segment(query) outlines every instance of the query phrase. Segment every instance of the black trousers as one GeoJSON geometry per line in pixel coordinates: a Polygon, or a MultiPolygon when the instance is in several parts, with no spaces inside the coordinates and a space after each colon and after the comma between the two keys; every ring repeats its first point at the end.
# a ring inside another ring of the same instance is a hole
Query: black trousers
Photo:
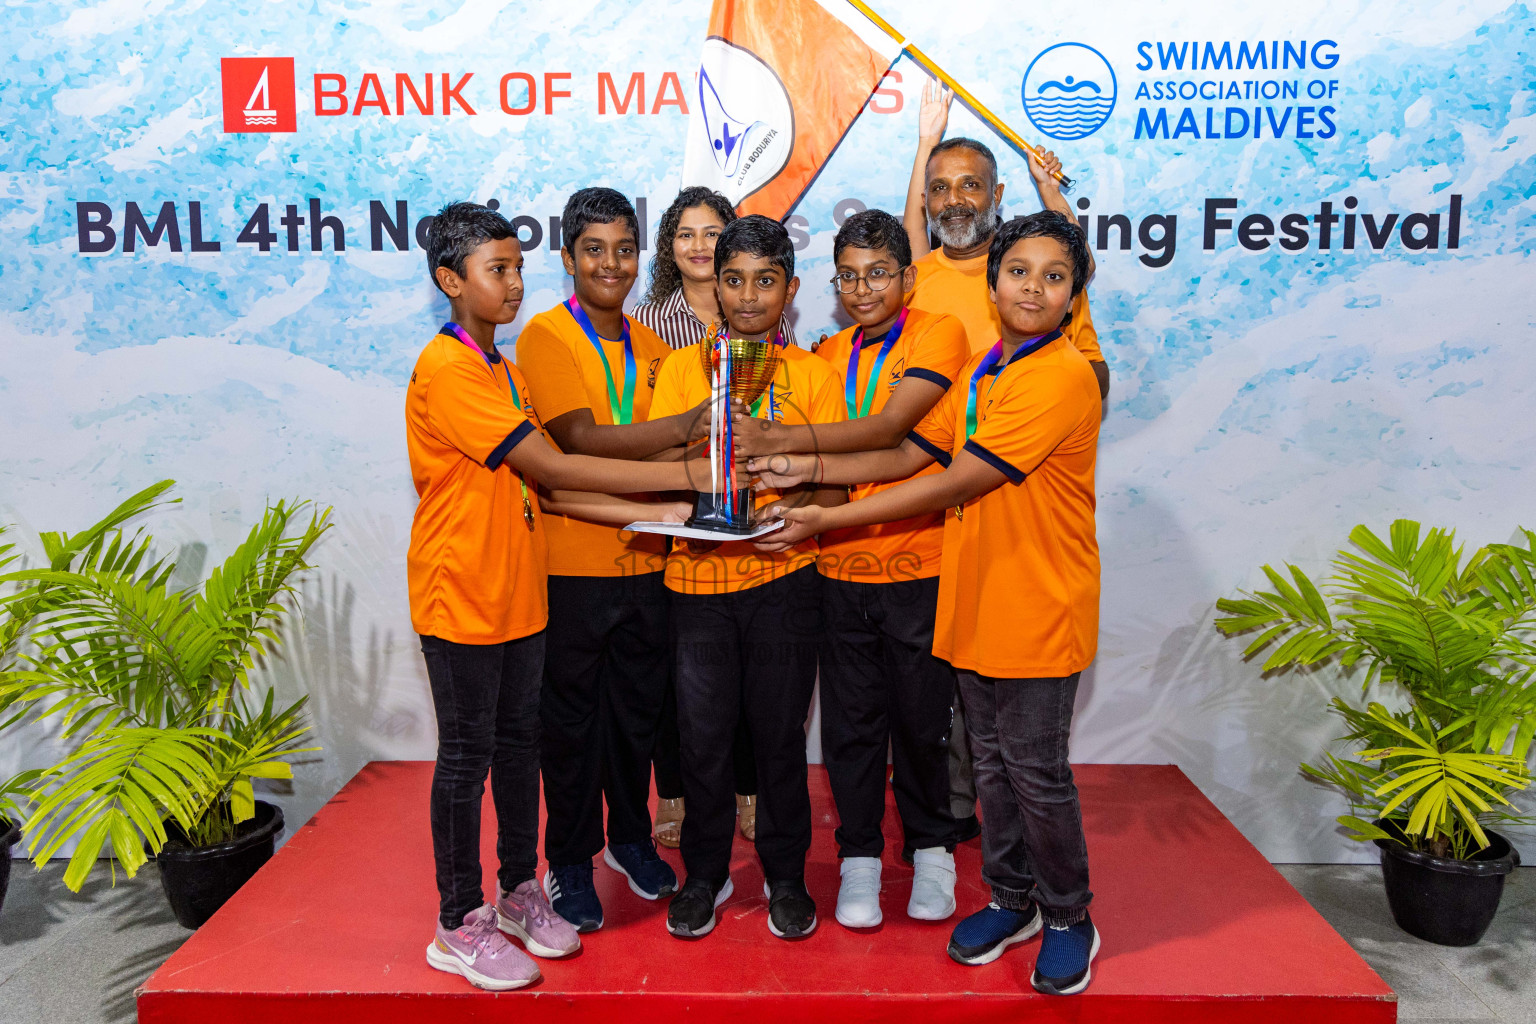
{"type": "MultiPolygon", "coordinates": [[[[683,797],[680,739],[678,730],[675,686],[670,675],[653,759],[657,796],[662,799],[675,799],[683,797]]],[[[738,720],[732,751],[733,772],[735,780],[734,793],[746,796],[756,795],[757,789],[756,771],[750,735],[744,718],[738,720]]]]}
{"type": "Polygon", "coordinates": [[[668,598],[660,572],[624,577],[548,577],[549,624],[541,703],[543,780],[546,810],[545,851],[549,864],[559,866],[586,863],[604,848],[604,801],[607,805],[607,841],[616,845],[639,842],[650,837],[649,794],[650,768],[668,677],[668,598]]]}
{"type": "Polygon", "coordinates": [[[681,831],[681,850],[688,876],[721,885],[728,875],[735,820],[731,742],[738,719],[745,717],[753,746],[759,784],[755,846],[769,881],[802,879],[811,837],[811,813],[808,793],[805,726],[816,677],[817,646],[822,632],[820,578],[812,565],[758,587],[724,595],[672,595],[672,628],[675,645],[677,699],[686,812],[681,831]]]}
{"type": "Polygon", "coordinates": [[[535,876],[537,862],[539,778],[539,697],[546,638],[542,632],[521,639],[493,645],[459,644],[431,636],[420,636],[437,721],[438,747],[430,793],[430,818],[441,923],[448,929],[459,928],[466,914],[484,904],[480,858],[481,812],[486,774],[490,774],[498,833],[499,882],[507,891],[535,876]]]}
{"type": "Polygon", "coordinates": [[[951,665],[931,655],[939,579],[935,578],[900,582],[864,583],[823,580],[825,627],[820,663],[823,754],[840,819],[836,834],[840,857],[879,857],[883,849],[887,744],[891,749],[895,798],[908,845],[918,849],[955,846],[955,820],[950,811],[949,737],[955,676],[951,665]]]}

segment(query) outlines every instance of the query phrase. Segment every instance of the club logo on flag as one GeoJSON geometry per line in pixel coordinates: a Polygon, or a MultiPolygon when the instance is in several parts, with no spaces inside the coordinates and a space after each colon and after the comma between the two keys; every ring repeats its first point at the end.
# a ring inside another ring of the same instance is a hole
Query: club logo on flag
{"type": "Polygon", "coordinates": [[[222,58],[221,69],[224,133],[260,132],[296,132],[296,97],[293,58],[264,57],[252,58],[222,58]]]}
{"type": "Polygon", "coordinates": [[[701,182],[725,194],[734,205],[763,187],[784,168],[794,148],[794,116],[788,92],[775,72],[750,51],[718,38],[710,38],[705,43],[698,80],[698,105],[702,115],[691,123],[688,143],[690,163],[707,178],[701,182]]]}
{"type": "Polygon", "coordinates": [[[1099,130],[1108,120],[1116,101],[1117,85],[1112,67],[1098,50],[1084,44],[1070,42],[1056,44],[1041,52],[1026,69],[1021,88],[1023,104],[1030,121],[1044,134],[1054,139],[1069,141],[1084,138],[1099,130]]]}

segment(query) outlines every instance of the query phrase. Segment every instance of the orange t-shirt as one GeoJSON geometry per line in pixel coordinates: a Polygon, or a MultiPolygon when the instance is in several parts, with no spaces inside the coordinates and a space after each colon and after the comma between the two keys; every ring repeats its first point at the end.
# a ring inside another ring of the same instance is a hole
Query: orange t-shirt
{"type": "Polygon", "coordinates": [[[547,621],[545,525],[530,484],[534,529],[527,529],[519,476],[501,460],[536,427],[518,406],[523,383],[511,361],[498,354],[490,361],[454,336],[439,334],[430,341],[417,360],[405,395],[408,455],[419,502],[413,519],[407,565],[412,627],[419,633],[459,643],[487,645],[522,638],[544,629],[547,621]]]}
{"type": "MultiPolygon", "coordinates": [[[[818,567],[823,576],[851,582],[876,583],[932,578],[940,574],[943,514],[938,512],[896,522],[831,531],[821,535],[818,567]]],[[[869,409],[871,415],[881,411],[902,380],[909,376],[929,381],[948,389],[969,354],[964,328],[956,317],[909,310],[907,321],[881,368],[882,379],[875,383],[869,409]]],[[[816,354],[827,361],[837,374],[845,411],[852,419],[862,407],[881,345],[866,339],[857,366],[854,396],[856,410],[848,411],[846,384],[853,341],[857,326],[836,334],[819,347],[816,354]]],[[[893,486],[894,482],[853,487],[850,497],[858,500],[893,486]]],[[[942,472],[942,468],[934,463],[915,475],[942,472]]]]}
{"type": "Polygon", "coordinates": [[[933,653],[960,669],[998,678],[1062,677],[1085,669],[1095,658],[1099,619],[1100,567],[1095,528],[1094,470],[1102,407],[1096,378],[1085,357],[1055,332],[1036,346],[1022,347],[1008,364],[977,382],[978,426],[973,436],[965,438],[970,377],[986,353],[972,357],[959,373],[954,386],[910,436],[945,464],[963,448],[1003,472],[1008,481],[964,506],[962,514],[947,512],[933,653]]]}
{"type": "MultiPolygon", "coordinates": [[[[913,262],[917,272],[916,284],[907,298],[908,305],[916,309],[954,315],[964,324],[972,354],[988,350],[1001,337],[1001,325],[996,306],[991,302],[986,276],[986,254],[963,260],[949,259],[940,248],[935,250],[913,262]]],[[[1070,323],[1062,328],[1062,333],[1090,361],[1105,361],[1091,317],[1086,287],[1072,299],[1070,323]]]]}
{"type": "MultiPolygon", "coordinates": [[[[814,537],[784,552],[758,552],[749,541],[727,541],[705,554],[693,555],[684,542],[675,543],[666,561],[665,582],[669,589],[686,594],[723,594],[749,589],[775,580],[815,562],[819,551],[814,537]]],[[[839,379],[824,361],[795,345],[786,345],[770,392],[764,394],[758,415],[791,424],[837,422],[846,418],[839,379]]],[[[711,396],[696,344],[680,350],[662,366],[650,413],[655,418],[687,411],[711,396]]],[[[757,508],[782,502],[779,491],[764,491],[753,496],[757,508]]],[[[707,459],[695,461],[704,486],[708,487],[709,467],[707,459]]]]}
{"type": "MultiPolygon", "coordinates": [[[[564,303],[533,317],[520,333],[516,348],[517,364],[527,379],[534,405],[543,424],[577,409],[589,409],[597,425],[615,424],[602,357],[564,303]]],[[[666,548],[665,537],[629,532],[613,526],[552,514],[547,517],[550,574],[560,576],[612,577],[662,571],[666,548]]],[[[627,316],[635,365],[635,378],[631,422],[644,422],[648,417],[659,368],[672,350],[649,328],[627,316]]],[[[600,339],[619,396],[624,392],[625,359],[621,341],[600,339]]]]}

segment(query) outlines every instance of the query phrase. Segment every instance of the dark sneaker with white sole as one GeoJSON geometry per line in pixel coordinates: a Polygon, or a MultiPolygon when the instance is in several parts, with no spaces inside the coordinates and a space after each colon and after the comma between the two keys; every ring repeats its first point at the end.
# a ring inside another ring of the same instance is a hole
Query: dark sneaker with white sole
{"type": "Polygon", "coordinates": [[[769,930],[775,937],[791,940],[804,938],[813,933],[817,925],[816,907],[802,880],[771,882],[764,882],[764,893],[769,899],[769,930]]]}
{"type": "Polygon", "coordinates": [[[1090,917],[1086,916],[1080,923],[1064,926],[1050,925],[1045,928],[1040,951],[1031,980],[1032,986],[1042,994],[1069,995],[1079,993],[1087,988],[1091,980],[1091,965],[1100,948],[1100,936],[1090,917]]]}
{"type": "Polygon", "coordinates": [[[1041,914],[1032,902],[1026,910],[1014,910],[1003,908],[993,901],[985,908],[966,917],[955,927],[947,951],[949,956],[958,963],[975,966],[994,962],[1010,946],[1027,940],[1039,932],[1042,926],[1041,914]]]}
{"type": "Polygon", "coordinates": [[[593,932],[601,928],[603,923],[603,910],[593,884],[593,866],[589,862],[584,864],[549,867],[542,885],[555,912],[576,928],[579,933],[593,932]]]}
{"type": "Polygon", "coordinates": [[[654,839],[648,838],[638,843],[611,845],[603,852],[604,861],[607,865],[625,876],[632,891],[644,899],[653,900],[677,892],[677,879],[674,870],[656,854],[654,839]]]}
{"type": "Polygon", "coordinates": [[[690,939],[702,938],[713,930],[716,924],[716,909],[733,894],[733,884],[728,877],[719,887],[701,879],[690,878],[671,900],[667,917],[667,926],[670,933],[679,938],[690,939]]]}

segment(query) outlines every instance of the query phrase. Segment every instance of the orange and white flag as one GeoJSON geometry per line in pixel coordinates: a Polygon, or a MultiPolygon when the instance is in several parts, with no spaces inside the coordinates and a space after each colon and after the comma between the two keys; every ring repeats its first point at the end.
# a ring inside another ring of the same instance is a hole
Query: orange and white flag
{"type": "Polygon", "coordinates": [[[714,0],[700,67],[683,164],[683,185],[705,185],[726,195],[741,214],[760,213],[779,220],[786,215],[828,159],[900,52],[902,46],[845,0],[714,0]]]}

